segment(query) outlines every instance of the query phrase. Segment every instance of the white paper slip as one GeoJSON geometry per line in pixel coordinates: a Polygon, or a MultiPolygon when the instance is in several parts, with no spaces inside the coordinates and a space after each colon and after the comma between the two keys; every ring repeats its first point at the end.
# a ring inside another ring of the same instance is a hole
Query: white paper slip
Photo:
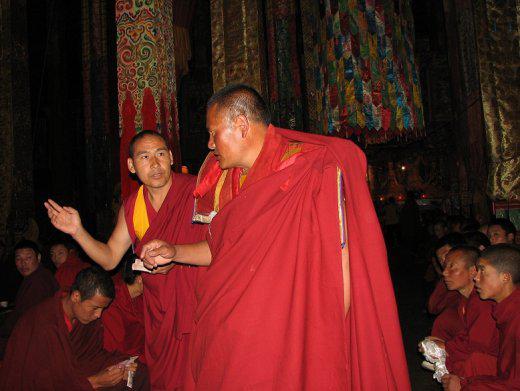
{"type": "Polygon", "coordinates": [[[147,269],[144,265],[143,261],[139,259],[135,259],[134,263],[132,265],[132,270],[144,272],[149,273],[151,273],[151,270],[147,269]]]}

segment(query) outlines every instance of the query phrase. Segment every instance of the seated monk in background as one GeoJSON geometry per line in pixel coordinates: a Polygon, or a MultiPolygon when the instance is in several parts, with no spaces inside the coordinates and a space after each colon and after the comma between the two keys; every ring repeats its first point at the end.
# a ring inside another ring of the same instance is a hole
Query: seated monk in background
{"type": "Polygon", "coordinates": [[[520,390],[520,288],[520,249],[514,245],[506,244],[492,245],[484,251],[478,261],[477,266],[478,271],[475,281],[476,290],[482,300],[492,300],[497,303],[493,311],[493,316],[496,321],[499,334],[499,349],[497,361],[496,375],[461,377],[454,374],[445,375],[442,380],[444,389],[450,391],[466,390],[477,391],[491,391],[520,390]]]}
{"type": "MultiPolygon", "coordinates": [[[[118,352],[110,353],[103,349],[103,330],[100,318],[102,312],[110,303],[114,296],[114,286],[108,273],[98,268],[89,268],[83,270],[78,274],[69,294],[61,293],[41,303],[26,313],[18,322],[9,340],[3,365],[0,371],[0,390],[71,390],[78,391],[102,388],[119,389],[126,389],[126,381],[129,371],[136,371],[137,364],[131,364],[127,366],[117,365],[130,357],[118,352]]],[[[134,390],[149,390],[145,368],[140,364],[134,379],[134,390]]]]}
{"type": "Polygon", "coordinates": [[[438,345],[445,348],[447,353],[446,364],[449,372],[463,377],[479,375],[496,375],[496,357],[498,353],[498,332],[494,318],[492,317],[493,303],[489,301],[482,301],[474,288],[474,279],[477,273],[476,265],[480,252],[475,248],[468,246],[459,246],[450,250],[446,257],[445,267],[443,272],[444,280],[448,290],[458,292],[461,296],[458,309],[459,315],[463,320],[464,328],[453,338],[446,341],[435,341],[438,345]]]}
{"type": "Polygon", "coordinates": [[[46,299],[53,296],[58,289],[58,284],[50,271],[41,264],[41,255],[38,247],[35,242],[27,240],[21,240],[15,247],[15,261],[17,269],[24,278],[18,290],[15,301],[14,311],[11,312],[0,328],[0,358],[3,357],[4,350],[9,336],[19,318],[29,309],[46,299]]]}
{"type": "Polygon", "coordinates": [[[138,355],[141,362],[145,362],[144,355],[144,342],[143,285],[143,281],[139,272],[134,272],[132,269],[133,258],[129,258],[123,264],[120,273],[116,274],[112,279],[115,287],[115,297],[111,304],[103,313],[102,318],[104,329],[104,348],[108,351],[112,351],[116,350],[131,356],[138,355]]]}
{"type": "Polygon", "coordinates": [[[90,266],[90,264],[82,260],[79,256],[76,246],[69,240],[62,239],[60,240],[54,241],[50,248],[50,257],[56,268],[55,277],[59,285],[61,290],[68,292],[72,285],[78,272],[90,266]]]}
{"type": "Polygon", "coordinates": [[[437,315],[432,327],[431,336],[444,340],[448,340],[452,338],[460,332],[464,326],[462,318],[459,315],[458,308],[462,297],[458,292],[448,290],[442,276],[442,271],[444,268],[448,252],[454,247],[465,244],[465,240],[461,233],[451,233],[443,237],[436,243],[435,250],[436,259],[441,269],[437,271],[441,276],[434,290],[430,296],[428,302],[428,310],[430,314],[437,315]]]}

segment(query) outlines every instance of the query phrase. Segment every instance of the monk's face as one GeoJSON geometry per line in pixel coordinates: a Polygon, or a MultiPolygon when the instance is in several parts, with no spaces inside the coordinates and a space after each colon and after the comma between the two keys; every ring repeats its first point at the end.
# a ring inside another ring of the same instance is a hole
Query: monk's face
{"type": "Polygon", "coordinates": [[[33,249],[29,248],[24,248],[16,250],[15,255],[15,262],[17,269],[23,277],[26,277],[33,273],[38,267],[40,263],[41,258],[40,254],[37,254],[33,249]]]}
{"type": "Polygon", "coordinates": [[[127,162],[129,171],[137,175],[140,181],[146,186],[154,188],[160,188],[166,186],[171,181],[171,166],[173,163],[173,157],[167,146],[162,138],[152,135],[148,135],[139,140],[134,144],[133,153],[133,157],[129,158],[127,162]]]}
{"type": "Polygon", "coordinates": [[[491,225],[488,229],[488,236],[490,241],[492,245],[503,243],[513,243],[514,237],[513,233],[509,234],[499,225],[491,225]]]}
{"type": "Polygon", "coordinates": [[[57,268],[58,268],[66,261],[69,254],[69,251],[64,244],[57,244],[53,245],[50,249],[50,256],[52,261],[56,267],[57,268]]]}
{"type": "Polygon", "coordinates": [[[484,258],[479,258],[477,265],[477,274],[475,278],[475,286],[480,298],[484,300],[489,299],[500,301],[506,290],[506,287],[509,281],[506,274],[498,271],[489,261],[484,258]]]}
{"type": "Polygon", "coordinates": [[[227,169],[241,166],[244,154],[245,142],[242,131],[238,125],[233,121],[228,120],[223,110],[219,110],[216,104],[207,109],[206,124],[210,137],[208,143],[208,148],[213,151],[221,169],[227,169]]]}
{"type": "Polygon", "coordinates": [[[443,272],[444,281],[449,291],[450,290],[454,290],[461,291],[473,286],[473,280],[477,274],[475,266],[468,267],[466,260],[464,258],[464,254],[459,251],[450,251],[446,257],[445,266],[443,272]]]}
{"type": "Polygon", "coordinates": [[[79,291],[75,291],[71,293],[72,309],[73,314],[76,319],[83,324],[87,324],[100,318],[103,310],[109,306],[111,299],[105,296],[101,295],[97,293],[89,299],[81,300],[81,295],[79,291]]]}

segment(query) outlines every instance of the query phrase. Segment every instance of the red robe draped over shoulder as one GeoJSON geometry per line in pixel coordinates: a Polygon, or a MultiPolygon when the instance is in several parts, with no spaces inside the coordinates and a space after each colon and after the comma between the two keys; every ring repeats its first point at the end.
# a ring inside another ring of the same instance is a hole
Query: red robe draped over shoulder
{"type": "MultiPolygon", "coordinates": [[[[103,349],[103,331],[100,319],[85,325],[78,322],[74,324],[70,334],[66,324],[60,295],[56,295],[33,308],[24,315],[17,324],[9,340],[5,358],[0,373],[0,390],[4,391],[71,391],[93,390],[87,378],[110,366],[128,358],[128,356],[117,352],[109,353],[103,349]]],[[[148,390],[145,368],[139,367],[134,380],[134,390],[148,390]]],[[[119,385],[110,389],[126,389],[126,382],[122,381],[119,385]]]]}
{"type": "Polygon", "coordinates": [[[431,335],[446,341],[453,338],[464,329],[464,322],[458,308],[466,303],[466,299],[456,291],[449,291],[446,286],[442,278],[437,284],[428,301],[428,311],[432,314],[436,314],[437,316],[432,327],[431,335]]]}
{"type": "Polygon", "coordinates": [[[496,320],[499,334],[499,350],[497,362],[497,376],[477,376],[464,379],[461,383],[463,391],[501,391],[520,390],[520,289],[517,288],[511,295],[496,305],[492,314],[496,320]]]}
{"type": "Polygon", "coordinates": [[[448,354],[446,364],[449,372],[457,375],[461,377],[466,377],[480,375],[496,375],[496,358],[498,354],[499,339],[495,320],[492,316],[492,312],[494,307],[494,302],[481,300],[474,289],[467,300],[462,301],[459,307],[459,312],[464,320],[464,329],[456,335],[453,339],[446,341],[446,350],[448,354]]]}
{"type": "Polygon", "coordinates": [[[68,292],[73,284],[76,276],[80,271],[91,266],[90,264],[80,259],[77,255],[69,253],[65,262],[56,269],[55,278],[59,285],[61,290],[68,292]]]}
{"type": "Polygon", "coordinates": [[[144,324],[143,313],[144,307],[142,294],[132,299],[127,286],[119,273],[113,277],[116,295],[114,299],[106,310],[102,313],[102,320],[104,328],[104,348],[108,351],[118,351],[129,355],[130,356],[139,355],[141,361],[145,362],[144,355],[144,324]]]}
{"type": "MultiPolygon", "coordinates": [[[[210,224],[208,239],[212,255],[212,263],[197,285],[198,304],[190,354],[191,368],[188,389],[213,390],[409,390],[410,386],[393,290],[388,268],[384,243],[366,182],[366,158],[359,148],[349,141],[279,129],[270,125],[262,151],[233,199],[221,208],[210,224]],[[344,196],[346,200],[346,212],[350,274],[350,308],[348,314],[344,313],[341,243],[341,214],[338,210],[338,200],[344,196]],[[288,159],[283,158],[292,147],[301,150],[288,159]],[[342,176],[345,185],[338,189],[338,179],[342,176]]],[[[206,186],[215,180],[200,177],[196,195],[223,193],[226,189],[215,191],[206,186]]],[[[215,160],[211,155],[204,166],[208,173],[216,173],[215,160]]],[[[226,178],[236,177],[232,171],[226,178]]]]}
{"type": "MultiPolygon", "coordinates": [[[[175,266],[167,275],[142,273],[144,288],[145,359],[149,368],[152,390],[173,390],[182,386],[186,375],[189,340],[193,327],[193,319],[196,305],[195,286],[198,274],[206,268],[183,266],[175,266]]],[[[133,223],[133,215],[137,192],[125,200],[124,206],[126,223],[135,247],[134,252],[138,255],[143,244],[155,239],[160,239],[171,243],[182,244],[204,241],[207,226],[191,223],[194,199],[193,194],[196,178],[189,175],[173,173],[171,187],[159,211],[154,211],[148,199],[145,187],[144,192],[150,226],[141,240],[137,239],[133,223]]]]}

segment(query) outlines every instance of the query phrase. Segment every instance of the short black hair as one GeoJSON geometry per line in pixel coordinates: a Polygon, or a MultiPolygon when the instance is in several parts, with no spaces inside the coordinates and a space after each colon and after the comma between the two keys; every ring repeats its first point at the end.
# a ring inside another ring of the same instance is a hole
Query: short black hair
{"type": "Polygon", "coordinates": [[[494,225],[497,225],[501,227],[506,233],[507,234],[511,234],[515,235],[516,233],[516,228],[515,226],[509,219],[505,218],[494,218],[489,222],[488,227],[490,227],[494,225]]]}
{"type": "Polygon", "coordinates": [[[271,115],[268,107],[261,95],[253,88],[245,84],[240,84],[230,84],[215,93],[208,101],[207,106],[207,110],[216,105],[221,110],[225,111],[227,120],[232,120],[239,115],[246,115],[250,120],[269,125],[271,120],[271,115]]]}
{"type": "Polygon", "coordinates": [[[162,134],[159,133],[153,130],[144,130],[134,135],[130,142],[129,147],[129,151],[128,151],[130,159],[131,158],[133,158],[134,150],[135,143],[143,138],[147,136],[151,136],[158,137],[164,141],[165,144],[169,149],[167,141],[162,134]]]}
{"type": "Polygon", "coordinates": [[[502,243],[502,244],[491,245],[482,253],[481,258],[487,260],[499,272],[504,273],[508,273],[511,275],[513,283],[516,285],[520,284],[520,250],[518,246],[511,244],[506,244],[502,243]]]}
{"type": "Polygon", "coordinates": [[[480,251],[476,248],[472,246],[464,245],[460,245],[452,248],[448,253],[449,254],[456,252],[459,252],[463,254],[464,260],[466,264],[466,267],[469,268],[476,265],[477,261],[480,256],[480,251]]]}
{"type": "Polygon", "coordinates": [[[488,237],[483,233],[479,231],[472,231],[470,232],[465,232],[463,235],[468,245],[469,245],[478,249],[481,245],[485,248],[486,248],[490,246],[490,241],[488,237]]]}
{"type": "Polygon", "coordinates": [[[50,242],[49,249],[57,245],[62,245],[68,250],[78,250],[78,247],[75,242],[69,239],[61,237],[57,237],[59,238],[56,238],[50,242]]]}
{"type": "Polygon", "coordinates": [[[436,243],[434,247],[434,251],[436,251],[446,245],[448,245],[453,248],[458,246],[465,245],[466,241],[464,237],[461,233],[449,233],[440,238],[436,243]]]}
{"type": "Polygon", "coordinates": [[[77,291],[80,293],[82,301],[92,298],[96,294],[113,299],[115,296],[115,290],[113,282],[108,272],[98,267],[94,266],[82,270],[77,274],[74,282],[70,290],[71,293],[77,291]]]}
{"type": "Polygon", "coordinates": [[[22,249],[31,249],[38,255],[40,254],[40,250],[37,244],[33,241],[25,239],[22,239],[15,245],[14,250],[15,251],[22,249]]]}
{"type": "Polygon", "coordinates": [[[121,274],[123,281],[127,284],[132,285],[135,281],[136,277],[141,274],[139,271],[136,271],[132,270],[132,266],[135,260],[135,256],[129,256],[131,257],[126,257],[121,268],[121,274]]]}

